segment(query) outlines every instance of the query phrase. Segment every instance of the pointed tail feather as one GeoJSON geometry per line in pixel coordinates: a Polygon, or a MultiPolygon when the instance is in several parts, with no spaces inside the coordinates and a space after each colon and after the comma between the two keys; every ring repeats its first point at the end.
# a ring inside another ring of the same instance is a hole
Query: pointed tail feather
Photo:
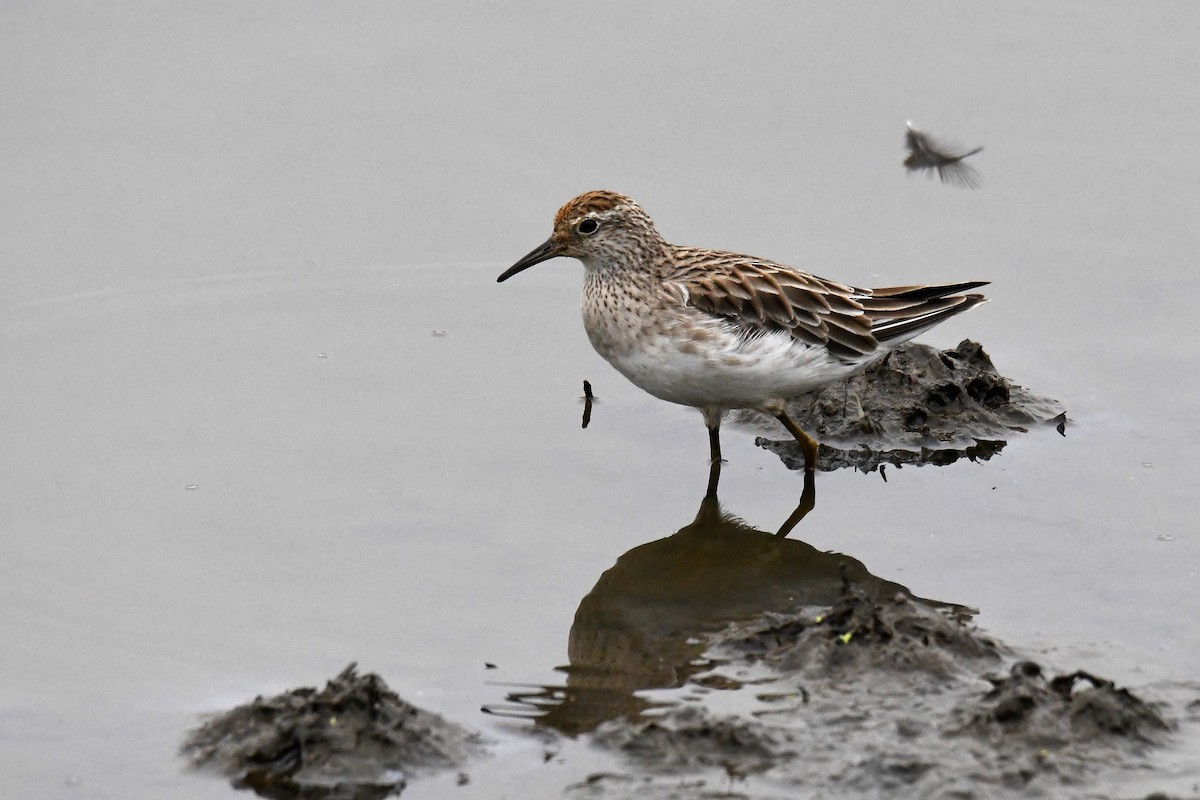
{"type": "Polygon", "coordinates": [[[877,298],[890,298],[910,300],[924,300],[944,297],[987,285],[990,281],[972,281],[955,284],[939,285],[923,285],[877,288],[871,290],[871,296],[877,298]]]}
{"type": "MultiPolygon", "coordinates": [[[[892,311],[874,315],[868,310],[873,322],[872,333],[880,343],[897,344],[911,338],[951,317],[985,302],[986,298],[980,294],[969,294],[955,297],[936,296],[930,301],[916,305],[906,313],[892,311]]],[[[964,284],[970,286],[981,284],[964,284]]],[[[939,289],[944,287],[929,287],[939,289]]]]}

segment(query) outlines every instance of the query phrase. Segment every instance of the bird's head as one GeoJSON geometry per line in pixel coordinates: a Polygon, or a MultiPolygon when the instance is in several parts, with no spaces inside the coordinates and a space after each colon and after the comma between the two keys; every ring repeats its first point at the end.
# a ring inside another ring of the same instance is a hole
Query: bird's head
{"type": "Polygon", "coordinates": [[[635,268],[662,251],[664,243],[646,212],[631,198],[609,191],[599,190],[582,194],[567,202],[556,214],[552,233],[549,239],[517,262],[498,277],[499,283],[543,261],[560,256],[577,258],[589,268],[635,268]]]}

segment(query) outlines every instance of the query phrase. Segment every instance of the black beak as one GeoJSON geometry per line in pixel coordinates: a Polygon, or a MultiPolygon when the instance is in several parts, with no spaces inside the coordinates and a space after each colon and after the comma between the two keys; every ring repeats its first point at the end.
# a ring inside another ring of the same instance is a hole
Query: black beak
{"type": "Polygon", "coordinates": [[[522,258],[498,277],[496,282],[502,282],[522,271],[537,264],[558,256],[562,254],[560,245],[551,238],[534,250],[522,258]]]}

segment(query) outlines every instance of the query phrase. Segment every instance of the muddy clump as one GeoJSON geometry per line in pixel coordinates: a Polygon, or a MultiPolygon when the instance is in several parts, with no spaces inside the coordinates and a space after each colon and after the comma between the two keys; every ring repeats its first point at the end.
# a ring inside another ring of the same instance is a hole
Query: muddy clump
{"type": "MultiPolygon", "coordinates": [[[[896,348],[881,360],[845,380],[790,400],[787,409],[792,419],[822,442],[819,465],[823,471],[853,466],[863,471],[873,471],[883,464],[945,464],[959,459],[986,460],[999,452],[1008,436],[1038,427],[1054,426],[1063,434],[1067,421],[1065,410],[1057,401],[1035,395],[999,373],[980,344],[966,339],[955,348],[944,351],[911,341],[896,348]]],[[[774,436],[757,440],[759,445],[779,455],[792,469],[803,465],[800,451],[792,439],[774,436]]],[[[742,411],[735,419],[765,421],[764,416],[742,411]]]]}
{"type": "Polygon", "coordinates": [[[678,796],[679,775],[684,772],[696,796],[722,788],[722,782],[744,781],[736,797],[781,798],[802,787],[801,796],[827,797],[973,798],[1055,796],[1087,786],[1101,786],[1114,771],[1144,772],[1151,747],[1164,743],[1172,727],[1152,704],[1098,676],[1079,671],[1051,677],[1032,661],[1018,660],[998,678],[997,668],[1014,659],[1004,646],[979,631],[962,612],[930,607],[901,596],[880,601],[847,585],[844,596],[832,605],[733,625],[711,639],[706,655],[726,680],[691,679],[694,686],[732,685],[753,693],[758,706],[749,712],[717,715],[706,700],[688,700],[653,716],[608,722],[595,731],[594,742],[623,754],[637,769],[632,775],[659,775],[649,782],[607,780],[573,791],[571,796],[638,797],[678,796]]]}
{"type": "Polygon", "coordinates": [[[949,678],[959,673],[967,663],[999,663],[1003,649],[968,623],[970,613],[914,602],[902,592],[881,602],[847,583],[840,598],[831,606],[813,615],[791,615],[774,622],[768,618],[751,625],[731,626],[716,643],[722,648],[777,669],[827,677],[842,672],[858,673],[881,670],[922,673],[934,677],[949,678]]]}
{"type": "Polygon", "coordinates": [[[324,800],[372,800],[400,792],[411,774],[460,767],[470,758],[483,752],[480,737],[437,715],[410,705],[393,692],[377,674],[359,675],[353,663],[322,689],[301,688],[269,698],[257,697],[252,702],[214,716],[189,734],[180,751],[197,767],[214,769],[229,777],[236,788],[249,788],[269,798],[320,798],[324,800]]]}
{"type": "Polygon", "coordinates": [[[962,730],[983,738],[1021,736],[1032,743],[1052,747],[1062,746],[1074,740],[1113,736],[1148,744],[1159,743],[1168,725],[1151,706],[1125,689],[1115,687],[1112,682],[1081,670],[1047,679],[1039,665],[1031,661],[1022,661],[1013,665],[1007,675],[987,677],[994,687],[974,705],[964,710],[969,716],[962,730]]]}
{"type": "Polygon", "coordinates": [[[691,771],[699,767],[719,767],[732,776],[742,777],[768,770],[782,760],[796,755],[795,737],[786,730],[773,729],[750,720],[719,716],[693,705],[677,707],[660,716],[640,720],[631,724],[607,724],[596,730],[595,739],[601,745],[617,749],[626,755],[641,762],[654,765],[656,771],[672,772],[691,771]]]}

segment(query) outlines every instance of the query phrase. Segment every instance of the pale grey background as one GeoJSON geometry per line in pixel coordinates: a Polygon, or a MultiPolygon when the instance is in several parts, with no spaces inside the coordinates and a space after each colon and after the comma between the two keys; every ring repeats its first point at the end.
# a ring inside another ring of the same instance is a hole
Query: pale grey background
{"type": "MultiPolygon", "coordinates": [[[[498,287],[494,275],[545,238],[557,206],[581,190],[607,187],[637,197],[672,241],[747,251],[860,285],[990,278],[992,302],[924,338],[946,346],[968,335],[984,342],[1003,371],[1071,408],[1070,434],[1021,437],[993,463],[898,472],[888,484],[848,473],[819,476],[818,508],[794,536],[851,555],[922,595],[979,606],[984,628],[1065,668],[1084,666],[1137,687],[1194,679],[1200,644],[1193,459],[1198,382],[1195,318],[1200,104],[1200,14],[1193,3],[652,4],[168,3],[7,2],[0,7],[0,650],[0,795],[7,797],[213,797],[233,794],[216,780],[182,774],[173,749],[197,713],[330,676],[354,658],[412,700],[493,735],[499,753],[457,797],[556,790],[595,769],[597,756],[575,750],[548,771],[538,746],[477,714],[505,692],[485,680],[555,681],[575,604],[623,551],[687,525],[703,492],[706,444],[698,414],[644,397],[590,352],[577,317],[578,264],[553,261],[498,287]],[[981,191],[960,192],[902,171],[905,119],[967,146],[980,145],[981,191]],[[581,433],[574,398],[586,376],[604,399],[591,429],[581,433]]],[[[779,523],[794,503],[799,480],[744,435],[728,435],[723,500],[759,528],[779,523]]],[[[1195,762],[1164,755],[1163,774],[1195,781],[1195,762]]],[[[440,796],[447,783],[411,786],[405,797],[440,796]]]]}

